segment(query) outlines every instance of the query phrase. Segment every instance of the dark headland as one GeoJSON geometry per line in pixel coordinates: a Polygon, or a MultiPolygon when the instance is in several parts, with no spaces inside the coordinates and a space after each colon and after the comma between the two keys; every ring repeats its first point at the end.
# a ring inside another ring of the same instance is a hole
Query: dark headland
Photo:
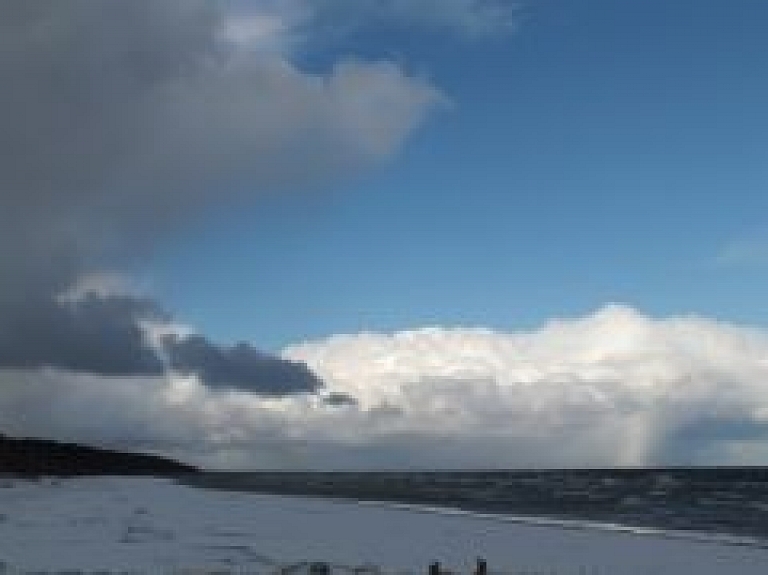
{"type": "Polygon", "coordinates": [[[61,476],[94,475],[128,475],[173,476],[198,472],[197,468],[168,458],[147,454],[124,452],[108,449],[42,439],[12,438],[0,434],[0,474],[36,476],[40,475],[61,476]]]}

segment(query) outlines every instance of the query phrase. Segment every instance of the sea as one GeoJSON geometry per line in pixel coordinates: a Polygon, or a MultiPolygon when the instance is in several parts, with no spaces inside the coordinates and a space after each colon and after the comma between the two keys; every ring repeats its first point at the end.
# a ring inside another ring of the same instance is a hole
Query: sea
{"type": "Polygon", "coordinates": [[[547,520],[653,530],[744,541],[768,547],[768,467],[710,467],[703,468],[543,470],[529,471],[501,470],[478,471],[338,472],[208,472],[183,478],[182,482],[206,488],[298,496],[306,496],[425,507],[447,511],[479,513],[511,519],[547,520]]]}

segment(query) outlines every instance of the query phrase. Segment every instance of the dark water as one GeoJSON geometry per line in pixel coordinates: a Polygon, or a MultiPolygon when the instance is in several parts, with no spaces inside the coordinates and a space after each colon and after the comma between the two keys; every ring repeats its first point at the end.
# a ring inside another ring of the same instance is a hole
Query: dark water
{"type": "Polygon", "coordinates": [[[768,468],[682,468],[678,469],[632,469],[545,471],[523,471],[315,473],[271,472],[248,473],[216,472],[202,474],[184,481],[201,487],[291,495],[302,495],[430,505],[487,513],[595,521],[668,530],[679,530],[757,538],[768,544],[768,468]]]}

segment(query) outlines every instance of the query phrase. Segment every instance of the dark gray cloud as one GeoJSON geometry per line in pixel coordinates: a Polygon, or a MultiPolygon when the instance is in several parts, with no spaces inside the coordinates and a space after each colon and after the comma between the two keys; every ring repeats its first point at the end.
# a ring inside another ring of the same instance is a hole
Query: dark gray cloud
{"type": "Polygon", "coordinates": [[[79,372],[97,373],[102,375],[161,374],[165,368],[154,350],[148,345],[139,324],[141,320],[161,320],[165,317],[153,302],[131,297],[115,296],[106,298],[88,296],[75,302],[59,302],[43,298],[33,301],[34,306],[5,316],[6,322],[0,330],[0,367],[16,368],[58,367],[79,372]]]}
{"type": "MultiPolygon", "coordinates": [[[[250,194],[318,185],[351,175],[392,152],[440,97],[434,89],[389,63],[341,62],[323,77],[302,72],[279,50],[244,47],[226,36],[229,3],[198,0],[70,0],[10,0],[0,3],[0,261],[0,368],[56,367],[81,372],[128,375],[155,374],[163,367],[138,324],[144,319],[169,321],[159,304],[130,297],[89,297],[76,302],[62,302],[59,296],[92,271],[140,263],[165,235],[209,208],[250,201],[250,194]]],[[[271,394],[313,389],[319,384],[302,364],[268,357],[248,347],[219,348],[202,338],[174,344],[174,361],[208,378],[213,386],[225,383],[271,394]]]]}
{"type": "Polygon", "coordinates": [[[166,338],[165,347],[171,367],[178,372],[196,374],[210,386],[238,388],[262,395],[284,395],[301,392],[313,392],[323,386],[321,381],[303,362],[285,360],[268,355],[245,343],[239,343],[230,347],[215,346],[204,337],[199,335],[193,335],[183,338],[166,338]]]}
{"type": "Polygon", "coordinates": [[[69,237],[68,241],[92,246],[94,237],[132,251],[204,205],[221,202],[222,188],[259,190],[311,185],[357,169],[395,149],[439,95],[424,82],[407,77],[395,64],[350,62],[338,65],[327,77],[305,74],[276,52],[242,53],[224,38],[224,2],[121,0],[110,2],[75,0],[71,2],[10,0],[0,5],[0,77],[7,88],[0,93],[4,123],[0,138],[0,206],[8,221],[44,223],[35,233],[69,237]],[[121,241],[129,233],[133,242],[121,241]]]}
{"type": "Polygon", "coordinates": [[[169,324],[173,319],[149,299],[125,295],[99,295],[88,293],[71,301],[40,298],[31,301],[28,307],[4,314],[6,322],[0,330],[0,368],[25,369],[52,367],[76,372],[113,376],[162,375],[169,367],[178,372],[197,375],[207,386],[239,389],[260,395],[275,396],[317,391],[323,384],[302,362],[285,360],[264,353],[243,342],[233,347],[217,346],[199,334],[185,337],[169,336],[162,340],[162,351],[150,342],[142,321],[157,325],[169,324]]]}
{"type": "Polygon", "coordinates": [[[324,396],[323,400],[325,404],[332,407],[351,406],[356,406],[358,403],[356,399],[352,396],[348,394],[340,392],[331,392],[324,396]]]}

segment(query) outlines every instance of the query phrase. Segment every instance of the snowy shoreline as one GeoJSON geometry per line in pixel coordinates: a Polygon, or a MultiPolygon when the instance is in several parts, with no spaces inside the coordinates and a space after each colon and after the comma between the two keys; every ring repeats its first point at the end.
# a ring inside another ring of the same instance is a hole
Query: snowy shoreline
{"type": "Polygon", "coordinates": [[[703,543],[761,548],[768,549],[768,541],[757,538],[686,530],[673,530],[595,521],[519,515],[478,512],[456,508],[381,501],[333,499],[338,502],[353,502],[362,506],[386,507],[419,513],[459,516],[523,525],[550,527],[568,530],[582,530],[603,531],[613,533],[624,533],[632,535],[684,540],[703,543]]]}
{"type": "Polygon", "coordinates": [[[633,575],[648,573],[676,575],[749,575],[768,572],[768,550],[745,539],[536,518],[503,516],[416,505],[330,500],[201,489],[177,484],[170,480],[137,478],[80,478],[33,482],[4,480],[0,493],[0,560],[8,572],[55,572],[78,570],[82,572],[193,572],[273,573],[292,565],[300,569],[302,562],[323,561],[347,569],[366,567],[386,573],[425,573],[428,563],[438,561],[456,573],[469,573],[477,555],[487,558],[491,573],[519,573],[633,575]]]}

